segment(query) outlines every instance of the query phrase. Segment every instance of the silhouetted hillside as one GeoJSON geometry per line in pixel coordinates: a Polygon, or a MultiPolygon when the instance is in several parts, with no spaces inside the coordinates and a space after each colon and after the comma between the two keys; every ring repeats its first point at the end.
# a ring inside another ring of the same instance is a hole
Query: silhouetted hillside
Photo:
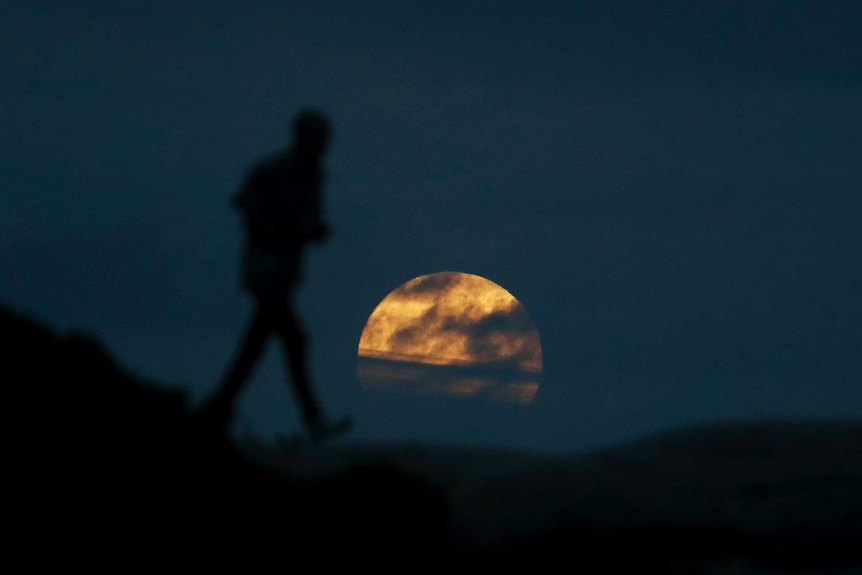
{"type": "Polygon", "coordinates": [[[780,573],[853,573],[862,563],[862,426],[857,422],[822,426],[753,424],[683,430],[574,459],[463,450],[347,445],[283,452],[270,445],[253,450],[191,423],[184,391],[145,380],[121,368],[97,340],[85,334],[60,334],[29,318],[0,306],[0,334],[3,344],[3,380],[16,401],[4,404],[14,411],[9,466],[18,511],[9,517],[21,535],[57,557],[94,559],[109,550],[126,558],[218,564],[231,559],[289,569],[312,562],[315,568],[374,567],[377,571],[421,567],[557,569],[583,573],[780,573]]]}
{"type": "Polygon", "coordinates": [[[160,557],[190,557],[205,563],[231,558],[260,562],[269,557],[285,564],[311,559],[324,563],[375,556],[375,562],[387,562],[381,542],[407,553],[442,553],[448,509],[444,496],[413,476],[381,463],[357,465],[329,477],[306,481],[267,469],[245,457],[225,436],[192,426],[184,392],[146,381],[122,369],[98,341],[83,334],[58,335],[41,323],[0,307],[0,331],[4,345],[4,381],[19,393],[21,402],[6,405],[20,408],[26,418],[18,421],[21,442],[12,463],[28,508],[17,519],[25,532],[56,553],[78,556],[92,552],[92,545],[133,556],[160,557]]]}

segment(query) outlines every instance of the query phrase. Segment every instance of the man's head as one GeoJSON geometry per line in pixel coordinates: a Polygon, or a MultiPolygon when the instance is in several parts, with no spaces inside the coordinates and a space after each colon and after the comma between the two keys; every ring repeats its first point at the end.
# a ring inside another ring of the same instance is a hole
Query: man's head
{"type": "Polygon", "coordinates": [[[301,111],[294,117],[292,125],[293,148],[300,156],[309,161],[319,161],[326,151],[332,136],[332,127],[330,122],[324,114],[314,109],[306,109],[301,111]]]}

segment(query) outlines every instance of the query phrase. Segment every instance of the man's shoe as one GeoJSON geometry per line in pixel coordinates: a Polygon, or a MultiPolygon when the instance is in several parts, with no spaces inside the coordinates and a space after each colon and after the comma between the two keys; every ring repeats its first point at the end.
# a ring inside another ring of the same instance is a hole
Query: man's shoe
{"type": "Polygon", "coordinates": [[[219,397],[215,397],[205,402],[201,407],[192,414],[191,418],[193,425],[200,429],[214,432],[225,433],[230,425],[234,417],[234,409],[232,403],[219,397]]]}
{"type": "Polygon", "coordinates": [[[336,421],[332,422],[321,421],[310,426],[309,434],[312,441],[319,442],[349,432],[353,427],[353,421],[350,416],[346,416],[336,421]]]}

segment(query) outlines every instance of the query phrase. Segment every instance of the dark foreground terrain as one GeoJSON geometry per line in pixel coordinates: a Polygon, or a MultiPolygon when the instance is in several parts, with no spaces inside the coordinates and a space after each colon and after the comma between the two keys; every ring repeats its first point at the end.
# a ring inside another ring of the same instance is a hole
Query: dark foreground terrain
{"type": "Polygon", "coordinates": [[[757,422],[680,430],[607,451],[571,458],[413,446],[337,444],[307,450],[238,443],[192,422],[184,391],[145,381],[122,369],[98,341],[84,334],[64,334],[0,306],[3,378],[13,400],[4,403],[12,424],[7,468],[9,505],[6,520],[15,535],[6,541],[9,551],[25,555],[31,564],[98,565],[225,566],[238,563],[269,568],[371,568],[388,571],[433,567],[561,569],[579,573],[862,573],[862,422],[782,423],[757,422]]]}

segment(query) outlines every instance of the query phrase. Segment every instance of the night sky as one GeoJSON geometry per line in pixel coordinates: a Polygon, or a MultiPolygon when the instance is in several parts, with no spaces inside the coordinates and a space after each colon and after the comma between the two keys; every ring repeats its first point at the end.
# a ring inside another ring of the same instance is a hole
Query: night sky
{"type": "MultiPolygon", "coordinates": [[[[862,49],[862,2],[839,1],[593,2],[334,2],[43,2],[6,0],[0,11],[0,301],[61,329],[93,332],[133,373],[185,389],[195,403],[215,386],[237,344],[252,304],[239,287],[240,224],[228,203],[251,163],[287,144],[289,119],[300,106],[318,106],[332,117],[336,134],[327,164],[326,210],[334,232],[329,244],[310,250],[298,304],[311,336],[313,374],[328,412],[356,417],[355,440],[410,441],[568,452],[599,446],[690,423],[762,418],[862,418],[862,49]],[[415,276],[449,270],[481,275],[510,291],[525,307],[540,334],[544,367],[538,393],[530,407],[365,391],[357,379],[357,344],[367,317],[388,293],[415,276]]],[[[297,429],[299,415],[283,374],[280,350],[273,344],[243,396],[236,432],[268,437],[297,429]]]]}

